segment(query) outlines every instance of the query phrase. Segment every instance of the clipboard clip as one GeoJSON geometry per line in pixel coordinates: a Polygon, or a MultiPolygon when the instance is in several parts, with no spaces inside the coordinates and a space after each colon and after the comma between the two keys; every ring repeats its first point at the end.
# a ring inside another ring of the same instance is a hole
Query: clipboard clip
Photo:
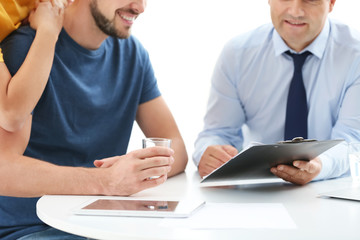
{"type": "Polygon", "coordinates": [[[291,140],[280,141],[278,142],[279,144],[294,143],[309,142],[313,142],[318,140],[312,139],[305,139],[302,137],[296,137],[291,140]]]}

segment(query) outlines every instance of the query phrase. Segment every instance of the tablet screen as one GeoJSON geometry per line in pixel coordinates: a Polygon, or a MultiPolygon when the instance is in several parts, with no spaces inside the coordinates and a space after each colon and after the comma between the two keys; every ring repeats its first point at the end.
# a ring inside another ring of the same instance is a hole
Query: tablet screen
{"type": "Polygon", "coordinates": [[[179,202],[177,201],[160,201],[138,200],[127,200],[99,199],[81,209],[88,210],[104,210],[137,211],[161,211],[174,212],[179,202]]]}
{"type": "Polygon", "coordinates": [[[205,204],[205,202],[199,199],[183,200],[178,201],[168,200],[150,200],[140,199],[118,198],[98,198],[90,200],[80,206],[75,208],[73,212],[77,215],[90,215],[113,216],[126,216],[149,217],[186,217],[193,213],[197,209],[205,204]]]}

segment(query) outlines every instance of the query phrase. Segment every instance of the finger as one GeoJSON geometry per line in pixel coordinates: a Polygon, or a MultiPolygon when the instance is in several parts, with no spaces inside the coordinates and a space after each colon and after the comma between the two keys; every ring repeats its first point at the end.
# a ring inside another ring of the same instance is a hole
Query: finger
{"type": "Polygon", "coordinates": [[[271,168],[271,172],[275,175],[281,178],[286,181],[296,184],[302,185],[306,183],[308,178],[309,178],[309,174],[305,171],[289,166],[283,165],[278,165],[277,167],[273,168],[271,168]]]}
{"type": "Polygon", "coordinates": [[[298,184],[304,181],[309,178],[309,173],[301,169],[296,168],[291,166],[285,165],[278,165],[277,168],[279,174],[285,178],[282,179],[298,184]]]}
{"type": "Polygon", "coordinates": [[[212,171],[210,171],[212,170],[208,168],[210,167],[204,166],[199,166],[198,169],[199,175],[202,177],[209,175],[212,171]]]}
{"type": "Polygon", "coordinates": [[[216,159],[210,159],[208,158],[206,162],[200,163],[198,169],[199,167],[199,173],[202,177],[209,174],[224,164],[224,163],[216,159]]]}
{"type": "Polygon", "coordinates": [[[217,159],[211,159],[211,160],[205,163],[205,164],[213,169],[216,169],[220,167],[225,163],[221,161],[220,161],[217,159]]]}
{"type": "Polygon", "coordinates": [[[211,172],[215,170],[215,168],[211,167],[210,167],[207,165],[206,164],[202,165],[199,164],[198,169],[199,175],[202,177],[209,175],[211,172]]]}
{"type": "Polygon", "coordinates": [[[138,162],[138,169],[140,170],[144,170],[150,168],[164,166],[170,166],[174,162],[174,158],[172,157],[155,157],[151,158],[147,158],[138,162]]]}
{"type": "Polygon", "coordinates": [[[129,195],[134,194],[143,190],[150,188],[155,187],[163,183],[167,180],[167,175],[163,175],[165,176],[161,176],[155,179],[146,179],[142,180],[138,183],[136,183],[136,187],[131,190],[129,195]]]}
{"type": "Polygon", "coordinates": [[[232,158],[227,152],[223,151],[222,151],[216,150],[218,151],[213,151],[209,153],[209,156],[216,159],[221,162],[224,163],[231,159],[232,158]]]}
{"type": "Polygon", "coordinates": [[[313,174],[317,172],[318,168],[318,164],[316,162],[312,161],[306,162],[308,161],[295,161],[294,160],[293,165],[296,167],[300,169],[308,172],[309,173],[313,174]]]}
{"type": "Polygon", "coordinates": [[[112,166],[113,164],[113,162],[106,161],[102,160],[95,160],[94,163],[95,166],[99,168],[107,168],[112,166]]]}
{"type": "Polygon", "coordinates": [[[145,159],[143,158],[148,158],[158,156],[164,156],[169,157],[174,155],[174,151],[170,148],[159,146],[155,146],[157,147],[153,147],[142,149],[140,149],[132,152],[130,153],[136,156],[134,157],[145,159]]]}
{"type": "Polygon", "coordinates": [[[234,147],[230,145],[223,145],[222,148],[232,157],[234,157],[237,153],[238,155],[238,150],[234,147]]]}
{"type": "Polygon", "coordinates": [[[169,171],[170,173],[171,167],[169,166],[161,166],[163,167],[158,167],[146,169],[140,172],[139,177],[140,180],[145,180],[150,178],[154,176],[160,176],[167,175],[169,171]]]}
{"type": "Polygon", "coordinates": [[[107,159],[96,160],[94,161],[94,165],[96,166],[95,164],[100,165],[100,167],[104,167],[105,168],[112,166],[115,162],[119,160],[121,158],[118,156],[113,156],[115,157],[105,158],[107,159]]]}
{"type": "Polygon", "coordinates": [[[293,180],[291,176],[284,172],[282,172],[278,171],[275,167],[273,168],[271,168],[271,172],[278,177],[288,182],[293,182],[293,180]]]}
{"type": "Polygon", "coordinates": [[[292,166],[284,165],[277,165],[276,169],[280,172],[284,172],[288,174],[289,175],[294,175],[299,173],[300,170],[301,172],[301,170],[292,166]]]}
{"type": "Polygon", "coordinates": [[[208,154],[209,150],[207,153],[206,151],[202,157],[201,157],[198,168],[200,176],[202,177],[209,174],[224,164],[224,162],[208,154]]]}
{"type": "Polygon", "coordinates": [[[220,167],[221,166],[224,164],[219,162],[217,165],[211,164],[213,165],[208,164],[204,164],[206,165],[207,173],[208,174],[209,174],[220,167]]]}
{"type": "Polygon", "coordinates": [[[163,175],[158,178],[152,179],[149,180],[149,179],[144,180],[140,185],[139,191],[143,191],[142,190],[150,188],[155,187],[163,183],[167,180],[167,175],[163,175]]]}

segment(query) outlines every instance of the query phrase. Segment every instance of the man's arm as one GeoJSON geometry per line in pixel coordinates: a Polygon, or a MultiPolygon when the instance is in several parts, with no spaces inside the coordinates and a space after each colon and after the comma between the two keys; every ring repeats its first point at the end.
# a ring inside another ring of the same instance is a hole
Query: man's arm
{"type": "MultiPolygon", "coordinates": [[[[19,130],[15,132],[9,132],[1,128],[0,129],[0,178],[2,183],[0,186],[0,195],[22,197],[34,197],[57,192],[70,193],[75,191],[65,186],[64,181],[68,177],[72,178],[70,169],[63,169],[54,165],[38,160],[23,156],[26,147],[29,139],[32,121],[32,116],[29,115],[23,127],[19,130]],[[66,173],[64,176],[60,178],[60,174],[66,173]],[[63,189],[68,188],[66,192],[63,189]]],[[[75,183],[70,187],[74,188],[76,184],[75,183]]],[[[74,172],[72,174],[80,174],[74,172]]]]}
{"type": "Polygon", "coordinates": [[[300,161],[294,161],[294,167],[282,165],[280,165],[270,170],[277,176],[295,184],[303,185],[313,180],[318,180],[329,179],[344,176],[349,173],[348,148],[348,143],[353,142],[360,142],[360,70],[360,58],[353,60],[353,66],[352,71],[353,75],[349,75],[345,81],[349,84],[343,97],[337,119],[330,134],[330,139],[343,139],[346,141],[327,151],[316,158],[308,162],[300,161]]]}
{"type": "Polygon", "coordinates": [[[188,158],[184,142],[173,117],[170,111],[162,97],[158,97],[150,101],[144,103],[140,105],[137,112],[136,121],[146,137],[159,137],[172,139],[172,144],[171,148],[174,150],[175,154],[174,156],[175,160],[168,175],[168,176],[172,176],[184,171],[188,160],[188,158]]]}
{"type": "Polygon", "coordinates": [[[204,121],[204,129],[199,135],[195,143],[195,150],[193,156],[194,163],[198,166],[199,175],[203,177],[207,175],[227,161],[234,157],[243,146],[243,138],[241,129],[246,120],[246,116],[238,95],[237,81],[238,69],[236,64],[238,57],[235,53],[239,51],[234,51],[232,44],[225,46],[216,64],[212,78],[210,96],[209,94],[207,109],[204,121]]]}
{"type": "Polygon", "coordinates": [[[205,151],[201,157],[198,167],[198,171],[200,176],[203,177],[209,174],[215,170],[235,156],[238,152],[238,150],[232,146],[230,145],[212,145],[207,147],[205,151]]]}
{"type": "Polygon", "coordinates": [[[0,195],[6,196],[25,197],[37,197],[47,194],[105,195],[120,195],[127,196],[148,188],[157,186],[165,181],[173,159],[173,150],[166,148],[151,148],[134,151],[122,156],[118,156],[112,157],[117,160],[113,165],[107,168],[89,168],[58,166],[47,162],[24,156],[23,153],[28,143],[32,120],[30,115],[23,126],[19,131],[13,132],[8,132],[1,128],[0,129],[0,195]],[[163,176],[156,179],[148,180],[151,176],[163,176]]]}

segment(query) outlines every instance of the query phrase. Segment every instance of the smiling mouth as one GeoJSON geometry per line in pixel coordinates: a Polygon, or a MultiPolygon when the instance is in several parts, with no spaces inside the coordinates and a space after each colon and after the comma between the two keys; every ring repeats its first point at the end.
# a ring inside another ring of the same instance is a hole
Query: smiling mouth
{"type": "Polygon", "coordinates": [[[118,10],[117,13],[119,17],[130,24],[132,24],[136,19],[138,15],[130,11],[124,11],[118,10]]]}
{"type": "Polygon", "coordinates": [[[291,25],[298,26],[303,26],[307,23],[292,20],[285,20],[285,22],[291,25]]]}
{"type": "Polygon", "coordinates": [[[131,17],[123,15],[120,14],[120,17],[127,21],[133,22],[134,20],[135,22],[136,17],[135,16],[131,17]]]}

